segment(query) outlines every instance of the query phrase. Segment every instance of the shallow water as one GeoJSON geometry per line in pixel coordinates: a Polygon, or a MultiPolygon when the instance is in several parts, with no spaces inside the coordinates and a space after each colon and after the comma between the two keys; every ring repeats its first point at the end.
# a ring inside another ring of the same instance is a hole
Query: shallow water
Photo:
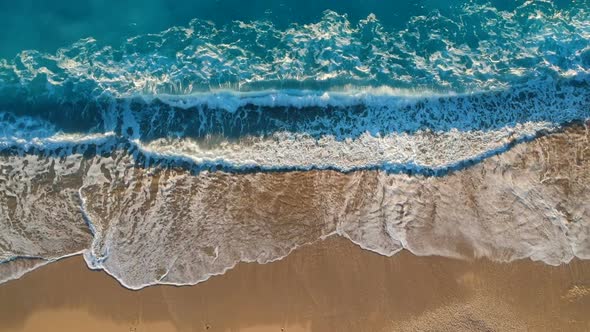
{"type": "Polygon", "coordinates": [[[241,261],[267,262],[284,257],[294,248],[338,233],[363,247],[389,256],[404,248],[422,255],[460,256],[458,248],[470,247],[474,254],[502,261],[528,257],[551,264],[588,257],[588,214],[583,200],[587,195],[587,120],[590,116],[590,10],[587,2],[422,1],[387,4],[380,2],[260,2],[246,6],[230,0],[177,5],[167,1],[137,2],[46,3],[27,1],[1,5],[0,58],[0,260],[6,262],[5,281],[63,256],[83,253],[90,267],[106,269],[128,287],[137,288],[156,283],[191,284],[223,272],[241,261]],[[142,257],[145,269],[136,269],[136,257],[142,257]]]}

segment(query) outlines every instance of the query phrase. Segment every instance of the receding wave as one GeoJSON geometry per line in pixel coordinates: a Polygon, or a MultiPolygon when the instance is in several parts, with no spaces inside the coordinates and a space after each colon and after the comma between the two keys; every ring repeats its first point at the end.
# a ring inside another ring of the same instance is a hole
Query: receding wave
{"type": "MultiPolygon", "coordinates": [[[[386,173],[379,171],[360,171],[348,173],[322,171],[231,174],[219,171],[193,173],[181,167],[139,167],[132,156],[124,150],[96,156],[92,147],[56,157],[31,154],[2,156],[0,179],[1,224],[0,260],[18,257],[37,257],[44,264],[62,256],[83,252],[90,267],[105,269],[130,289],[158,283],[191,284],[223,272],[241,261],[267,262],[281,258],[297,247],[330,236],[345,236],[364,248],[389,256],[404,248],[420,255],[441,255],[453,257],[485,257],[505,261],[528,257],[551,264],[566,262],[575,257],[590,259],[590,229],[587,222],[590,212],[588,208],[590,171],[587,127],[577,125],[517,146],[505,153],[463,170],[440,177],[386,173]]],[[[33,267],[23,263],[22,269],[13,267],[8,271],[16,276],[33,267]]]]}
{"type": "Polygon", "coordinates": [[[402,30],[387,30],[374,14],[358,22],[349,22],[348,17],[328,10],[318,22],[279,28],[266,21],[236,22],[221,26],[199,20],[155,34],[136,36],[123,45],[100,46],[94,39],[83,39],[52,54],[24,50],[14,58],[0,61],[0,281],[8,280],[64,256],[83,253],[89,267],[104,269],[131,289],[159,283],[192,284],[224,271],[241,261],[267,262],[281,258],[297,247],[330,236],[344,236],[364,248],[389,256],[404,248],[421,255],[460,257],[485,256],[502,262],[526,257],[556,265],[576,257],[590,259],[588,129],[590,114],[590,13],[582,2],[560,9],[545,1],[527,1],[509,12],[475,1],[445,16],[438,12],[412,18],[402,30]]]}

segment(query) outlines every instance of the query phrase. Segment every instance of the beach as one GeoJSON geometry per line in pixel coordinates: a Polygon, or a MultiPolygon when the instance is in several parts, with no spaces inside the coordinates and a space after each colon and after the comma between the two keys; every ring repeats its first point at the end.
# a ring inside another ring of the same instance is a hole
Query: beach
{"type": "MultiPolygon", "coordinates": [[[[0,265],[0,280],[14,279],[38,265],[80,253],[92,269],[104,269],[127,288],[137,289],[156,284],[186,285],[206,281],[210,276],[222,274],[240,262],[268,263],[286,257],[294,249],[337,234],[368,250],[390,257],[403,249],[420,256],[434,255],[453,258],[486,257],[499,263],[528,258],[553,266],[590,257],[588,217],[590,162],[587,127],[577,124],[514,146],[504,153],[487,158],[464,169],[441,176],[400,174],[369,170],[344,173],[328,170],[235,173],[219,171],[196,172],[179,167],[150,168],[138,166],[131,153],[117,151],[104,155],[77,153],[62,158],[49,155],[1,155],[5,171],[0,180],[6,189],[0,195],[5,218],[0,227],[3,259],[11,263],[0,265]]],[[[98,148],[89,145],[86,151],[98,148]]]]}
{"type": "Polygon", "coordinates": [[[409,331],[590,331],[590,12],[585,1],[469,0],[367,1],[259,0],[255,4],[231,0],[204,0],[176,4],[163,0],[81,2],[29,0],[22,4],[0,4],[0,82],[0,332],[63,331],[167,332],[178,331],[322,332],[409,331]]]}
{"type": "Polygon", "coordinates": [[[243,263],[226,273],[194,286],[154,286],[135,291],[126,289],[104,272],[89,270],[79,256],[65,259],[38,269],[17,280],[0,285],[0,331],[297,331],[574,331],[590,330],[590,262],[577,260],[555,267],[528,260],[522,260],[510,263],[494,263],[484,259],[460,260],[438,257],[420,257],[404,251],[389,258],[364,250],[341,238],[335,237],[300,248],[283,260],[267,264],[243,263]]]}

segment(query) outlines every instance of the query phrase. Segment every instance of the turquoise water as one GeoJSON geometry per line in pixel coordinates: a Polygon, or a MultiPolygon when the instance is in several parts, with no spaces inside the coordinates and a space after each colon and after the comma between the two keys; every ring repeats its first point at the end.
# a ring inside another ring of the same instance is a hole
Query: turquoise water
{"type": "MultiPolygon", "coordinates": [[[[237,1],[203,1],[179,4],[166,1],[137,2],[55,2],[25,1],[13,4],[2,3],[3,43],[0,62],[0,129],[5,147],[39,145],[36,139],[52,139],[57,135],[114,135],[118,141],[136,140],[147,145],[167,139],[165,151],[209,165],[259,164],[249,159],[229,161],[214,153],[188,152],[188,143],[211,147],[213,136],[231,142],[288,135],[298,143],[301,135],[314,140],[357,141],[366,136],[377,140],[394,135],[414,135],[428,131],[447,136],[455,132],[487,134],[499,142],[507,131],[515,131],[515,138],[533,137],[536,130],[545,130],[590,117],[590,94],[588,76],[590,69],[590,10],[587,2],[510,1],[449,1],[387,2],[369,0],[364,2],[342,1],[257,2],[247,5],[237,1]],[[519,126],[529,126],[532,131],[521,131],[519,126]]],[[[400,163],[414,165],[417,160],[392,155],[359,164],[371,168],[400,163]]],[[[479,143],[465,154],[476,159],[503,148],[501,144],[489,150],[479,143]]],[[[339,162],[321,159],[321,167],[340,169],[339,162]]],[[[317,160],[288,164],[296,168],[314,167],[317,160]]],[[[463,156],[440,163],[447,164],[463,160],[463,156]]]]}
{"type": "MultiPolygon", "coordinates": [[[[194,18],[213,21],[218,25],[224,25],[234,20],[253,21],[264,19],[284,28],[292,23],[309,23],[319,20],[324,10],[332,10],[347,15],[354,22],[367,17],[371,13],[375,13],[383,24],[392,29],[403,27],[412,16],[427,15],[431,10],[452,11],[463,2],[455,0],[451,1],[434,0],[418,1],[380,1],[376,0],[356,1],[345,0],[311,1],[257,1],[246,4],[242,1],[171,1],[161,0],[139,1],[63,1],[22,0],[13,2],[5,1],[0,2],[0,38],[3,42],[0,51],[0,57],[10,58],[22,50],[33,49],[45,52],[55,52],[58,48],[66,46],[81,38],[93,37],[104,44],[118,44],[133,35],[159,32],[173,26],[187,25],[194,18]]],[[[493,2],[494,6],[503,9],[515,9],[517,2],[497,0],[493,2]]],[[[562,6],[569,1],[560,1],[562,6]]]]}
{"type": "Polygon", "coordinates": [[[332,89],[352,85],[356,87],[373,86],[441,91],[465,91],[500,88],[535,78],[570,76],[585,73],[590,63],[588,47],[588,7],[584,2],[561,6],[547,2],[512,2],[509,7],[485,2],[433,1],[387,5],[368,2],[362,6],[348,2],[314,4],[316,2],[277,3],[244,7],[232,2],[200,2],[195,5],[173,6],[166,2],[155,2],[149,5],[108,3],[45,5],[24,2],[14,6],[5,5],[2,33],[3,44],[1,53],[7,60],[0,64],[0,79],[5,83],[29,83],[44,68],[51,84],[69,82],[96,85],[97,93],[107,90],[120,94],[146,93],[155,94],[169,93],[182,94],[215,89],[254,90],[273,88],[291,88],[332,89]]]}

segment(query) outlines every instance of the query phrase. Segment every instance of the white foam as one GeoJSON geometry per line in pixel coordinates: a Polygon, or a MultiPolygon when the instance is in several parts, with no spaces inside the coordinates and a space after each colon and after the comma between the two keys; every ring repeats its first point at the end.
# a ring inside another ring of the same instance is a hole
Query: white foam
{"type": "Polygon", "coordinates": [[[194,93],[182,95],[161,94],[157,95],[136,95],[149,103],[156,98],[172,106],[186,109],[190,107],[201,106],[233,112],[240,108],[250,105],[257,107],[290,107],[300,109],[314,107],[347,107],[360,106],[381,108],[386,107],[393,108],[423,98],[429,98],[467,96],[480,93],[480,91],[473,91],[469,93],[457,93],[452,91],[443,93],[424,89],[420,90],[399,89],[388,86],[374,87],[363,87],[345,86],[339,89],[327,90],[307,90],[303,89],[267,90],[244,92],[232,90],[213,90],[208,92],[194,93]]]}
{"type": "Polygon", "coordinates": [[[49,132],[45,132],[45,137],[34,137],[30,140],[22,137],[10,136],[0,137],[0,148],[5,148],[16,147],[26,151],[27,149],[34,148],[47,151],[56,150],[60,148],[66,148],[71,149],[76,146],[93,145],[101,146],[109,142],[116,141],[116,136],[113,132],[90,134],[79,134],[75,133],[71,134],[66,134],[53,131],[53,133],[49,132]]]}
{"type": "Polygon", "coordinates": [[[588,13],[583,4],[574,3],[562,10],[549,4],[546,15],[528,20],[521,19],[539,11],[537,2],[529,1],[512,11],[502,11],[488,4],[469,4],[456,8],[446,17],[437,12],[411,18],[405,27],[397,31],[389,31],[381,25],[374,14],[354,24],[346,16],[327,10],[319,21],[308,24],[294,24],[283,30],[266,21],[234,22],[225,26],[216,26],[201,20],[193,20],[187,27],[172,27],[157,34],[141,35],[127,40],[125,44],[100,47],[94,38],[83,39],[50,55],[35,51],[24,51],[13,61],[0,61],[0,78],[7,84],[23,85],[29,88],[53,91],[72,86],[77,94],[86,93],[96,96],[107,94],[124,97],[140,94],[190,94],[195,92],[228,89],[243,91],[288,87],[330,89],[350,84],[361,87],[386,85],[419,90],[468,91],[504,88],[539,77],[563,78],[590,73],[585,53],[590,32],[588,13]],[[46,78],[47,86],[36,84],[35,79],[46,78]]]}
{"type": "MultiPolygon", "coordinates": [[[[23,233],[2,232],[20,252],[40,252],[43,258],[60,249],[52,245],[72,246],[70,232],[79,227],[91,227],[94,235],[83,253],[88,267],[106,271],[131,290],[155,284],[185,285],[198,283],[225,272],[240,261],[267,263],[284,257],[297,247],[336,235],[344,236],[363,248],[385,255],[392,255],[404,248],[418,255],[439,255],[462,258],[465,253],[457,250],[457,242],[473,248],[473,256],[482,256],[501,261],[529,258],[554,265],[570,261],[573,257],[588,258],[587,191],[580,180],[585,176],[586,166],[568,162],[565,170],[553,168],[552,160],[561,157],[569,161],[576,150],[585,144],[583,133],[571,136],[571,142],[560,155],[545,159],[548,140],[518,145],[513,150],[468,169],[443,177],[427,177],[379,172],[304,172],[232,174],[203,172],[195,174],[181,169],[138,169],[134,156],[120,150],[109,155],[82,158],[83,150],[66,157],[14,156],[10,162],[15,174],[0,182],[2,193],[13,191],[26,207],[35,204],[33,212],[51,215],[68,208],[72,213],[70,217],[58,220],[46,219],[43,214],[34,216],[25,224],[34,228],[49,227],[45,234],[58,238],[68,235],[64,240],[39,246],[23,233]],[[38,200],[48,195],[26,195],[28,184],[39,186],[39,193],[48,192],[53,184],[35,180],[35,175],[51,172],[69,188],[75,189],[76,205],[64,205],[60,202],[70,200],[68,195],[57,196],[49,201],[38,200]],[[569,173],[577,194],[568,196],[551,179],[569,173]],[[84,226],[84,217],[91,222],[84,226]],[[541,174],[548,180],[539,181],[541,174]]],[[[3,228],[11,223],[10,219],[0,223],[3,228]]]]}
{"type": "Polygon", "coordinates": [[[256,167],[269,170],[276,169],[336,169],[342,171],[367,168],[393,168],[406,165],[409,169],[416,168],[427,168],[432,169],[447,168],[463,161],[485,158],[490,152],[501,151],[519,139],[534,136],[539,130],[550,130],[556,128],[553,124],[545,122],[528,122],[515,126],[489,131],[473,131],[463,132],[456,130],[439,133],[420,131],[414,134],[391,134],[384,136],[373,136],[366,133],[355,139],[338,140],[332,136],[325,136],[319,139],[302,134],[294,134],[286,132],[275,133],[270,138],[252,137],[243,137],[237,142],[225,141],[213,146],[204,146],[197,141],[188,138],[182,139],[159,139],[143,144],[138,140],[133,141],[146,155],[164,159],[188,159],[197,164],[230,166],[239,169],[246,169],[256,167]]]}

